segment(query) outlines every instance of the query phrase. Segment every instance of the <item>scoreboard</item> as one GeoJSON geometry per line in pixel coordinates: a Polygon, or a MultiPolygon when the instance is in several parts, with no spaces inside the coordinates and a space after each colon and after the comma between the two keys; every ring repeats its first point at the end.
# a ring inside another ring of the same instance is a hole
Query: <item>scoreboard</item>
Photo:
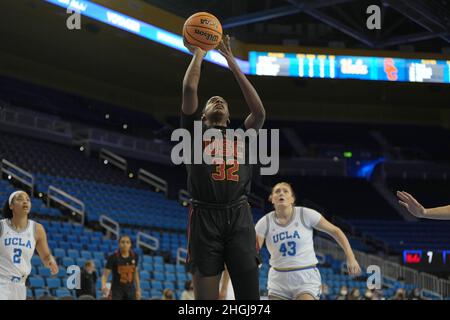
{"type": "Polygon", "coordinates": [[[450,273],[450,250],[403,250],[403,265],[413,267],[420,269],[424,271],[444,272],[446,271],[450,273]]]}
{"type": "Polygon", "coordinates": [[[351,56],[328,55],[320,54],[288,53],[262,52],[251,51],[249,54],[250,74],[256,75],[283,76],[309,78],[344,79],[376,80],[381,81],[412,82],[450,83],[450,60],[412,59],[381,57],[351,56]]]}

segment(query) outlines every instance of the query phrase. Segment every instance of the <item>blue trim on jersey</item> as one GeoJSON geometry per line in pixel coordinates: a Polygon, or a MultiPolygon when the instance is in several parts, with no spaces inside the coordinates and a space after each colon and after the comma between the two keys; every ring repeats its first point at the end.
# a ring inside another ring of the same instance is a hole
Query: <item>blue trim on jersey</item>
{"type": "Polygon", "coordinates": [[[316,268],[316,265],[312,266],[304,267],[297,268],[287,269],[281,269],[273,268],[275,271],[280,272],[287,272],[298,271],[311,269],[316,268]]]}

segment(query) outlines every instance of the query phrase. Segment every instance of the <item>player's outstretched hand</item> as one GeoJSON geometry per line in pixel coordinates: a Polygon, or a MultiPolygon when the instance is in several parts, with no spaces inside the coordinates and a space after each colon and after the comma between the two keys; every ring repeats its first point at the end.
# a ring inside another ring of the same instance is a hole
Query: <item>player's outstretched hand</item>
{"type": "Polygon", "coordinates": [[[229,35],[225,35],[225,37],[223,37],[219,45],[217,46],[217,50],[228,60],[233,59],[234,57],[232,52],[230,43],[230,39],[229,35]]]}
{"type": "Polygon", "coordinates": [[[348,260],[347,261],[347,268],[348,272],[350,275],[357,276],[361,274],[361,269],[356,259],[350,259],[348,260]]]}
{"type": "Polygon", "coordinates": [[[426,211],[424,207],[411,195],[408,193],[404,191],[397,191],[397,195],[399,199],[399,204],[406,208],[411,214],[417,217],[421,218],[425,217],[425,213],[426,211]]]}
{"type": "Polygon", "coordinates": [[[54,260],[49,263],[49,267],[51,272],[51,276],[52,274],[53,276],[58,274],[59,270],[59,268],[56,262],[56,260],[55,262],[54,260]]]}
{"type": "Polygon", "coordinates": [[[206,55],[206,51],[205,51],[199,47],[195,46],[192,45],[187,42],[185,38],[183,38],[183,41],[184,45],[189,51],[190,52],[195,55],[198,54],[204,56],[206,55]]]}

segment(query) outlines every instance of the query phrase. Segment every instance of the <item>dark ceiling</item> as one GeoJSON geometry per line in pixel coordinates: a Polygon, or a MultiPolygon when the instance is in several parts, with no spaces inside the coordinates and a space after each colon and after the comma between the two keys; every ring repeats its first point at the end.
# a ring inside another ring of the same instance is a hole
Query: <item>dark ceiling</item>
{"type": "MultiPolygon", "coordinates": [[[[215,14],[223,22],[226,32],[243,41],[255,43],[283,44],[283,41],[304,46],[319,46],[324,47],[333,46],[351,48],[396,49],[400,45],[413,45],[415,51],[441,53],[443,47],[450,47],[450,0],[264,0],[207,0],[143,0],[185,18],[198,11],[206,11],[215,14]],[[367,7],[374,4],[381,8],[382,24],[380,30],[369,30],[366,26],[366,21],[369,16],[366,12],[367,7]]],[[[400,48],[405,51],[413,48],[400,48]]]]}

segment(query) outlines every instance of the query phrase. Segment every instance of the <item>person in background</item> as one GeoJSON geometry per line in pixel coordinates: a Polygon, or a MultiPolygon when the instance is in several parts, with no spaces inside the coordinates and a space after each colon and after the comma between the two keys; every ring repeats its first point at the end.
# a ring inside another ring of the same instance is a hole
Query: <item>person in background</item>
{"type": "Polygon", "coordinates": [[[97,275],[94,262],[90,260],[85,263],[83,270],[81,271],[80,282],[80,289],[76,291],[77,298],[78,297],[85,295],[89,295],[95,298],[96,298],[96,287],[97,275]]]}
{"type": "Polygon", "coordinates": [[[349,296],[348,295],[348,300],[361,300],[360,290],[357,288],[353,288],[349,296]]]}
{"type": "Polygon", "coordinates": [[[373,300],[374,295],[373,291],[367,288],[364,294],[364,298],[363,296],[362,300],[373,300]]]}
{"type": "Polygon", "coordinates": [[[194,292],[193,288],[193,284],[191,280],[187,280],[185,283],[185,288],[181,296],[181,300],[195,300],[194,292]]]}
{"type": "Polygon", "coordinates": [[[105,294],[109,292],[110,299],[115,300],[141,300],[141,294],[138,264],[139,263],[138,256],[131,248],[131,238],[126,235],[122,235],[119,239],[119,249],[113,254],[109,256],[107,262],[102,278],[102,292],[105,294]],[[110,291],[107,287],[107,279],[112,272],[112,282],[110,291]]]}
{"type": "Polygon", "coordinates": [[[175,300],[173,291],[170,289],[164,289],[162,296],[162,300],[175,300]]]}
{"type": "Polygon", "coordinates": [[[406,293],[404,289],[402,288],[398,288],[395,294],[392,299],[393,300],[406,300],[406,293]]]}
{"type": "Polygon", "coordinates": [[[330,300],[329,292],[329,288],[327,284],[326,283],[322,283],[322,287],[321,291],[322,291],[321,299],[324,300],[330,300]]]}
{"type": "Polygon", "coordinates": [[[417,288],[415,288],[410,294],[408,298],[410,300],[423,300],[423,298],[421,296],[421,289],[417,288]]]}
{"type": "Polygon", "coordinates": [[[348,290],[347,286],[343,285],[344,286],[341,286],[338,296],[337,295],[336,300],[347,300],[348,290]]]}

